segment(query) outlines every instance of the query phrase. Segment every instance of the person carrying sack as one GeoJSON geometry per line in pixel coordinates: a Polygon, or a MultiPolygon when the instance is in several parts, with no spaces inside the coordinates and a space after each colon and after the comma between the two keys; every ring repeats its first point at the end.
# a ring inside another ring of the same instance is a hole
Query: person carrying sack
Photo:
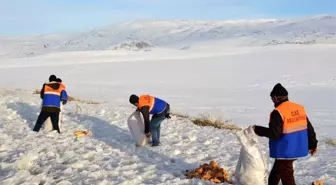
{"type": "Polygon", "coordinates": [[[146,136],[149,137],[152,135],[152,142],[153,142],[152,146],[159,146],[160,142],[160,137],[161,123],[165,118],[169,119],[170,117],[169,112],[170,114],[170,105],[166,102],[163,100],[153,96],[149,95],[142,95],[139,97],[136,95],[132,94],[129,99],[129,102],[138,108],[138,110],[142,113],[144,120],[145,129],[144,131],[146,136]],[[151,121],[149,115],[153,115],[151,121]]]}
{"type": "Polygon", "coordinates": [[[314,129],[303,106],[288,100],[288,91],[279,83],[274,86],[274,87],[270,94],[272,100],[276,108],[271,112],[269,124],[269,128],[254,125],[253,127],[255,132],[258,136],[269,138],[269,145],[270,157],[275,159],[275,162],[268,179],[268,185],[278,185],[281,179],[283,185],[295,185],[293,164],[296,159],[304,157],[309,154],[314,155],[317,151],[317,143],[318,143],[314,129]]]}

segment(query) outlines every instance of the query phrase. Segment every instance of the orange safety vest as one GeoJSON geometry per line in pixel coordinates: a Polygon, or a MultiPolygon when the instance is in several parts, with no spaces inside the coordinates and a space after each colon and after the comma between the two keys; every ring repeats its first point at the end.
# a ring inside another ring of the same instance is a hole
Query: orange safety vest
{"type": "Polygon", "coordinates": [[[63,89],[64,90],[63,88],[54,89],[51,87],[47,85],[45,85],[44,92],[44,94],[52,94],[60,96],[63,89]]]}
{"type": "Polygon", "coordinates": [[[271,139],[269,145],[270,157],[278,159],[294,159],[306,156],[308,153],[308,141],[307,116],[304,107],[298,104],[291,102],[287,101],[280,104],[280,105],[274,109],[277,110],[281,116],[283,123],[283,132],[282,136],[278,139],[271,139]]]}
{"type": "Polygon", "coordinates": [[[283,103],[279,105],[276,109],[278,111],[282,118],[283,122],[283,134],[287,134],[307,129],[307,118],[306,113],[303,106],[296,104],[292,102],[283,102],[283,103]]]}
{"type": "Polygon", "coordinates": [[[147,106],[151,107],[149,109],[150,112],[153,109],[155,101],[155,98],[153,96],[147,95],[141,95],[139,98],[139,102],[138,107],[139,109],[143,107],[143,106],[147,106]]]}
{"type": "Polygon", "coordinates": [[[66,90],[66,87],[64,83],[60,83],[60,87],[64,90],[66,90]]]}

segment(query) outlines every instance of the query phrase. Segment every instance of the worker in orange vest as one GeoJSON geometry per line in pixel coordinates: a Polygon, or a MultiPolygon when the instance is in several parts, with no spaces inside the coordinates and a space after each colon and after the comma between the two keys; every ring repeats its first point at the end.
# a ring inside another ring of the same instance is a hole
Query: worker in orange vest
{"type": "Polygon", "coordinates": [[[68,99],[67,93],[64,89],[60,87],[60,83],[57,82],[57,77],[54,75],[50,75],[48,83],[43,84],[40,94],[42,101],[42,109],[39,115],[35,125],[33,131],[38,132],[45,121],[50,117],[52,123],[53,129],[53,130],[57,130],[58,134],[60,131],[58,124],[60,109],[61,102],[65,105],[68,99]]]}
{"type": "MultiPolygon", "coordinates": [[[[61,102],[60,106],[60,110],[58,118],[59,118],[58,121],[58,125],[60,132],[62,129],[62,114],[64,103],[64,102],[60,100],[61,102]]],[[[45,128],[49,131],[53,130],[54,128],[51,121],[51,117],[50,117],[46,120],[45,124],[45,128]]],[[[65,85],[62,81],[62,79],[58,78],[57,77],[56,82],[58,82],[60,84],[60,88],[64,90],[66,90],[66,86],[65,85]]]]}
{"type": "Polygon", "coordinates": [[[63,79],[58,78],[57,77],[56,82],[60,83],[60,87],[64,89],[65,91],[66,89],[66,87],[62,80],[63,79]]]}
{"type": "MultiPolygon", "coordinates": [[[[64,103],[61,101],[60,107],[59,122],[59,129],[62,130],[62,126],[61,128],[62,122],[62,115],[64,103]]],[[[58,78],[57,79],[56,81],[59,83],[60,83],[60,88],[61,88],[66,91],[66,87],[62,80],[63,79],[58,78]]]]}
{"type": "Polygon", "coordinates": [[[268,180],[268,185],[278,185],[281,179],[283,185],[295,185],[293,163],[296,159],[304,157],[309,154],[314,155],[317,151],[317,141],[315,132],[313,127],[307,116],[307,114],[303,106],[290,101],[289,102],[287,90],[279,83],[275,85],[270,94],[272,100],[274,104],[275,108],[270,115],[269,128],[258,126],[253,126],[255,133],[260,136],[269,138],[269,149],[271,158],[275,158],[275,162],[268,180]]]}
{"type": "Polygon", "coordinates": [[[135,105],[142,114],[143,115],[145,128],[144,132],[147,137],[150,137],[152,134],[152,146],[159,146],[160,142],[160,135],[161,123],[165,118],[169,119],[170,117],[169,112],[170,114],[170,105],[166,102],[163,100],[153,96],[149,95],[141,95],[139,98],[138,96],[134,94],[130,96],[129,101],[131,104],[135,105]],[[151,121],[149,115],[153,115],[151,121]]]}

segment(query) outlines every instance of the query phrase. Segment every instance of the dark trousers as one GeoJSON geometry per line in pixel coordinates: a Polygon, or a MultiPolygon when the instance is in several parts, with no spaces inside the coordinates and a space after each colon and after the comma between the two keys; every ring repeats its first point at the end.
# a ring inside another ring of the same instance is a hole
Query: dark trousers
{"type": "Polygon", "coordinates": [[[150,131],[152,135],[152,139],[153,145],[159,145],[160,141],[160,134],[161,126],[161,122],[164,121],[165,117],[163,116],[153,116],[150,122],[150,131]]]}
{"type": "Polygon", "coordinates": [[[34,131],[38,132],[42,126],[45,121],[50,117],[51,119],[52,124],[53,128],[53,130],[57,130],[58,132],[59,133],[60,133],[59,124],[58,126],[59,116],[59,112],[49,112],[41,110],[40,115],[39,114],[37,121],[33,130],[34,131]]]}
{"type": "Polygon", "coordinates": [[[285,185],[295,185],[294,175],[293,162],[296,160],[280,160],[276,159],[275,162],[268,179],[268,185],[278,185],[281,179],[282,184],[285,185]]]}

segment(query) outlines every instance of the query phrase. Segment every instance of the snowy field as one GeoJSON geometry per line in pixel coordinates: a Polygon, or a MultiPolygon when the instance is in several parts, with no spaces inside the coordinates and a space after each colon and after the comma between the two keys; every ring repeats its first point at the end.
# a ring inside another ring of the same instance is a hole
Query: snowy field
{"type": "MultiPolygon", "coordinates": [[[[194,179],[190,180],[185,178],[184,171],[215,159],[221,167],[234,171],[239,157],[240,145],[234,132],[208,127],[198,127],[188,120],[174,117],[163,122],[161,140],[162,146],[136,148],[128,130],[127,118],[135,109],[128,102],[129,95],[147,93],[164,99],[170,103],[173,112],[198,116],[203,114],[221,118],[244,128],[254,124],[267,126],[270,113],[273,107],[269,94],[274,85],[280,81],[288,90],[290,99],[305,106],[310,120],[315,128],[319,142],[317,156],[299,159],[295,164],[295,177],[298,185],[310,185],[312,181],[325,179],[325,185],[336,185],[336,147],[327,144],[327,139],[336,139],[335,129],[336,111],[336,37],[335,16],[317,16],[317,17],[294,20],[267,20],[234,22],[174,21],[158,21],[154,22],[138,21],[125,23],[76,35],[60,35],[30,36],[15,38],[0,38],[0,185],[101,185],[118,184],[125,185],[150,184],[154,185],[165,184],[211,184],[210,182],[194,179]],[[67,86],[68,94],[82,99],[103,102],[99,104],[88,104],[77,102],[70,102],[66,105],[63,118],[64,131],[60,134],[44,131],[35,134],[32,130],[40,110],[41,99],[32,92],[41,88],[43,83],[47,81],[50,74],[54,74],[61,78],[67,86]],[[134,51],[121,47],[131,35],[134,40],[145,41],[155,45],[148,51],[134,51]],[[83,137],[78,140],[74,139],[73,130],[89,129],[93,132],[93,137],[83,137]],[[110,50],[118,44],[118,50],[110,50]]],[[[259,138],[264,153],[268,158],[268,139],[259,138]]],[[[269,160],[269,169],[274,161],[269,160]]]]}
{"type": "Polygon", "coordinates": [[[161,97],[171,103],[174,111],[191,115],[210,114],[231,120],[238,125],[267,124],[269,114],[273,107],[269,94],[274,85],[279,82],[288,88],[290,99],[305,105],[309,116],[320,135],[334,137],[333,130],[336,108],[336,49],[335,45],[314,45],[308,46],[286,45],[272,47],[236,48],[215,53],[210,47],[201,53],[165,51],[147,53],[145,52],[121,53],[115,54],[109,51],[89,52],[61,53],[33,58],[4,60],[1,62],[0,73],[0,84],[4,87],[9,87],[27,89],[40,89],[43,83],[48,80],[49,74],[55,74],[63,79],[67,86],[70,95],[86,99],[109,102],[113,105],[128,105],[128,98],[130,94],[148,93],[161,97]]]}
{"type": "MultiPolygon", "coordinates": [[[[1,92],[0,158],[1,162],[0,175],[1,184],[11,185],[16,184],[101,184],[212,184],[201,180],[187,180],[183,174],[184,170],[196,168],[199,164],[216,160],[222,167],[234,170],[239,154],[240,146],[234,133],[209,127],[199,127],[184,119],[174,118],[163,123],[162,134],[162,146],[155,148],[148,147],[136,148],[130,137],[126,119],[134,109],[128,102],[128,96],[132,93],[149,93],[166,99],[171,105],[174,112],[187,113],[192,115],[209,114],[227,119],[242,127],[254,124],[267,125],[269,114],[273,107],[268,93],[277,82],[281,82],[289,91],[290,99],[305,105],[312,123],[315,127],[319,141],[319,152],[316,156],[304,158],[296,162],[295,171],[298,185],[307,185],[313,181],[326,178],[326,185],[336,184],[336,147],[325,144],[327,138],[336,138],[334,133],[336,114],[336,65],[335,61],[336,49],[335,45],[312,45],[308,46],[290,45],[268,47],[238,48],[215,53],[213,49],[205,50],[200,54],[187,51],[171,51],[116,53],[108,51],[61,53],[25,59],[9,59],[1,61],[0,76],[1,92]],[[98,105],[93,105],[71,102],[66,105],[64,120],[65,131],[61,134],[42,132],[37,134],[31,131],[39,112],[40,98],[36,95],[32,95],[32,91],[41,87],[42,83],[46,81],[51,73],[61,77],[67,85],[69,94],[80,98],[105,102],[98,105]],[[79,129],[90,129],[94,136],[75,140],[72,132],[79,129]],[[82,108],[81,112],[76,112],[76,104],[82,108]]],[[[268,155],[267,139],[260,139],[264,153],[268,155]]],[[[272,161],[268,161],[271,169],[272,161]]]]}

